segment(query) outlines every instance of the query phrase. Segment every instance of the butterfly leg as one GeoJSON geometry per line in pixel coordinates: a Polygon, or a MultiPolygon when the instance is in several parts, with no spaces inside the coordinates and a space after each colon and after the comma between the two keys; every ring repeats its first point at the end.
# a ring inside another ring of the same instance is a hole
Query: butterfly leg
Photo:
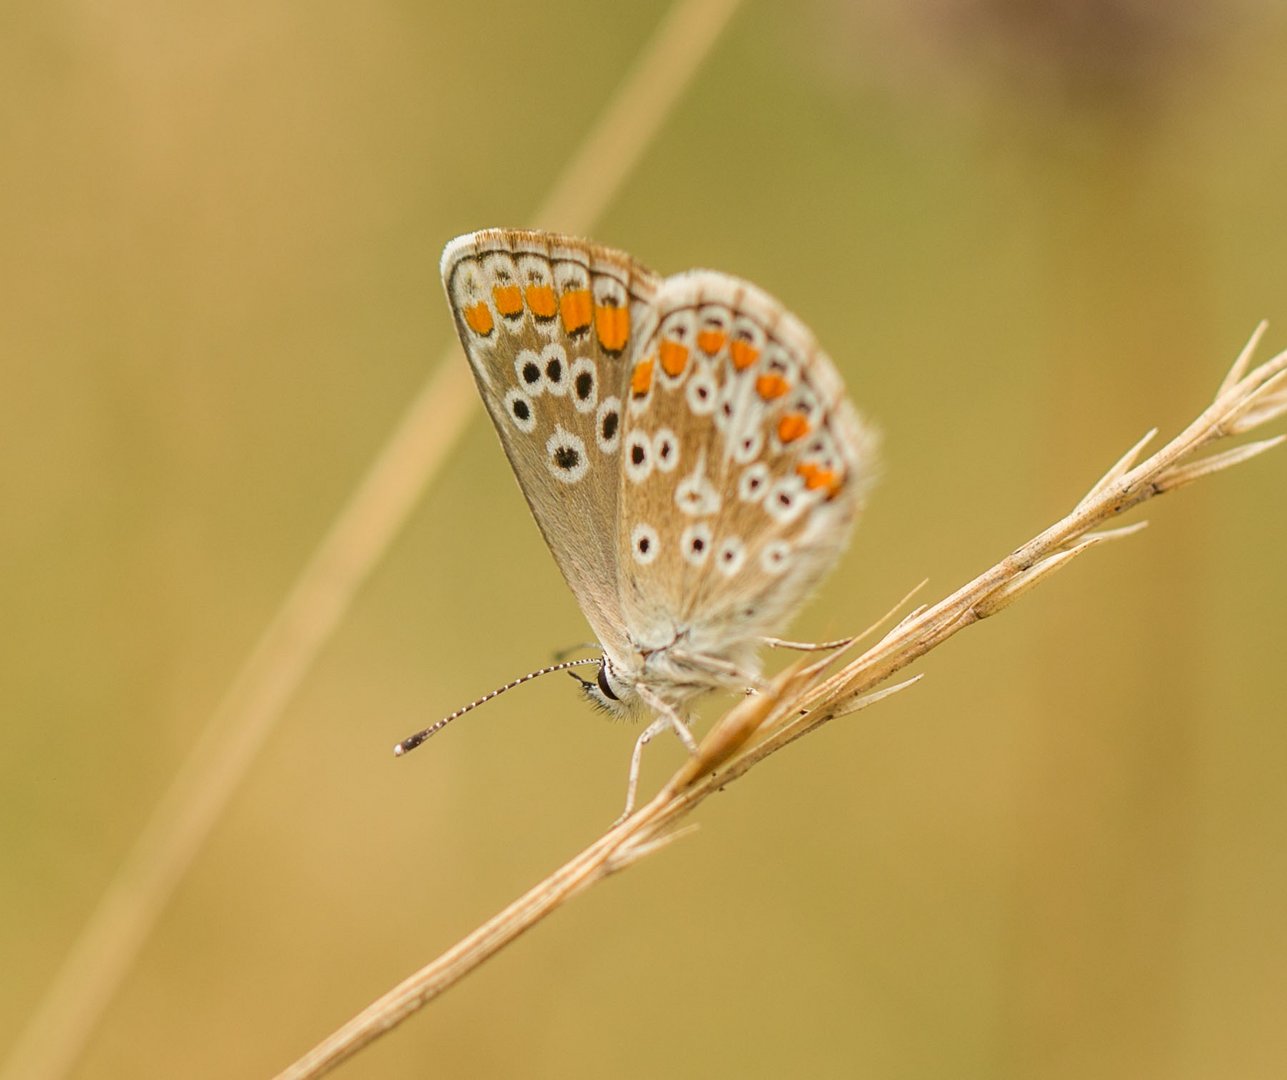
{"type": "Polygon", "coordinates": [[[663,730],[667,725],[671,728],[691,755],[696,755],[698,749],[696,742],[684,720],[675,709],[647,687],[640,685],[635,688],[642,699],[658,716],[653,726],[660,724],[659,730],[663,730]]]}
{"type": "Polygon", "coordinates": [[[791,649],[798,651],[827,651],[841,648],[852,643],[855,639],[851,637],[832,641],[814,643],[790,641],[772,637],[765,637],[761,639],[769,648],[791,649]]]}
{"type": "MultiPolygon", "coordinates": [[[[744,670],[732,662],[725,659],[704,654],[675,650],[672,654],[678,659],[701,671],[718,675],[731,686],[740,686],[747,697],[763,691],[766,684],[760,676],[752,672],[744,670]]],[[[777,639],[762,639],[769,642],[777,639]]]]}
{"type": "MultiPolygon", "coordinates": [[[[745,670],[733,662],[723,658],[700,653],[693,653],[677,649],[672,651],[672,655],[676,660],[689,666],[696,671],[715,676],[726,681],[731,686],[749,687],[753,690],[763,689],[765,684],[762,678],[750,671],[745,670]]],[[[647,701],[651,706],[659,710],[659,706],[652,701],[647,701]]]]}
{"type": "Polygon", "coordinates": [[[697,744],[683,719],[676,710],[653,692],[642,686],[636,688],[644,702],[658,714],[637,740],[632,755],[628,780],[626,806],[617,823],[629,816],[634,809],[641,764],[643,749],[656,735],[668,728],[672,729],[691,755],[698,752],[697,744]]]}
{"type": "Polygon", "coordinates": [[[643,749],[654,737],[671,724],[669,717],[662,715],[653,720],[637,739],[632,755],[629,770],[625,808],[620,816],[614,824],[618,824],[630,815],[634,810],[643,749]]]}

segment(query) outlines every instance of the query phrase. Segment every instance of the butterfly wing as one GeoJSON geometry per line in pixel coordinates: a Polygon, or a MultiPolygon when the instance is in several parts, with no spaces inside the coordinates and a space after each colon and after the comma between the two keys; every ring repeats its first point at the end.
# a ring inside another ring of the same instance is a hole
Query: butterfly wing
{"type": "Polygon", "coordinates": [[[660,279],[624,253],[551,234],[510,230],[486,230],[457,238],[446,246],[441,263],[442,277],[457,329],[484,402],[530,509],[563,575],[601,643],[617,653],[627,648],[618,606],[617,523],[621,440],[625,421],[623,395],[636,339],[649,333],[654,315],[651,302],[660,279]]]}
{"type": "Polygon", "coordinates": [[[637,349],[625,397],[619,504],[620,609],[642,649],[676,647],[699,656],[744,663],[749,646],[762,635],[781,627],[842,552],[873,472],[876,438],[849,403],[841,379],[806,327],[761,289],[724,274],[694,271],[663,280],[655,294],[656,324],[637,349]]]}

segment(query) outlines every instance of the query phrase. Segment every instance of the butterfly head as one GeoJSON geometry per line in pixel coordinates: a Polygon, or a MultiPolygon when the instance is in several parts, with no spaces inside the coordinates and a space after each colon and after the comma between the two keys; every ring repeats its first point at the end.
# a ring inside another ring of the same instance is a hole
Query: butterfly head
{"type": "Polygon", "coordinates": [[[643,703],[635,689],[634,681],[630,678],[605,654],[600,660],[598,668],[593,678],[586,679],[576,676],[584,693],[594,707],[619,718],[631,717],[642,709],[643,703]]]}

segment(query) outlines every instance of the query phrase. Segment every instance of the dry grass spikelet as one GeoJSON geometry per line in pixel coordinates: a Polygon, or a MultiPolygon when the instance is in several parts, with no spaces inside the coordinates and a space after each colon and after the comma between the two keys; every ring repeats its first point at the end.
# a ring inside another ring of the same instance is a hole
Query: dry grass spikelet
{"type": "Polygon", "coordinates": [[[1287,412],[1287,351],[1251,368],[1251,360],[1266,328],[1262,322],[1234,362],[1210,405],[1184,430],[1149,457],[1139,460],[1157,432],[1151,430],[1101,477],[1067,515],[938,603],[915,608],[859,655],[841,663],[860,639],[841,642],[823,660],[800,660],[728,711],[710,730],[695,753],[648,802],[438,958],[402,982],[279,1075],[279,1080],[301,1080],[322,1075],[422,1007],[527,929],[592,884],[658,850],[682,834],[681,823],[706,798],[743,776],[766,757],[832,720],[852,714],[912,685],[920,676],[886,686],[892,676],[968,626],[999,613],[1091,547],[1135,534],[1145,523],[1108,528],[1108,524],[1152,497],[1172,491],[1262,454],[1287,438],[1280,435],[1209,453],[1218,442],[1255,431],[1287,412]]]}

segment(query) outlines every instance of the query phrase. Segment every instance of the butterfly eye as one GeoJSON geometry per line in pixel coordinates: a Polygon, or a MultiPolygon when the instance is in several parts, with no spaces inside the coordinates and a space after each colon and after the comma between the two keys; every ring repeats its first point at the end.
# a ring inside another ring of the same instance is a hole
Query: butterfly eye
{"type": "Polygon", "coordinates": [[[614,691],[611,686],[607,676],[607,666],[606,663],[599,665],[596,681],[599,689],[605,697],[611,700],[616,701],[620,700],[618,696],[614,691]]]}

